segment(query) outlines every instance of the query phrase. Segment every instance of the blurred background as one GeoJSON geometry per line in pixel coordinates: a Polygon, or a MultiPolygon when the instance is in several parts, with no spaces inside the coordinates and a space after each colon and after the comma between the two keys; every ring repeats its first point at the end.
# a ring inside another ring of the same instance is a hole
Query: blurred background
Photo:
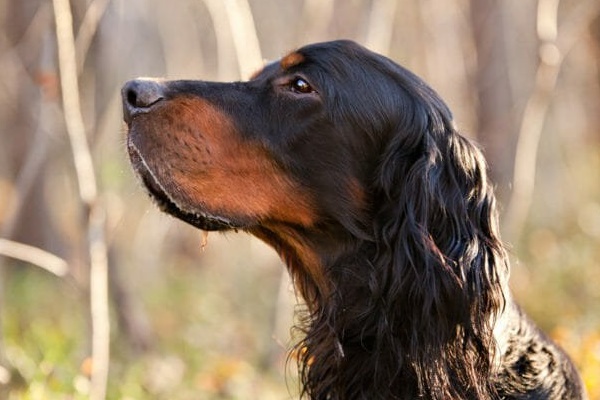
{"type": "Polygon", "coordinates": [[[0,4],[0,399],[291,399],[298,396],[293,361],[286,365],[295,300],[284,269],[272,250],[244,234],[210,234],[205,247],[200,232],[157,212],[132,175],[125,150],[119,91],[124,81],[139,76],[217,80],[245,80],[267,60],[273,60],[308,42],[350,38],[407,66],[431,84],[449,104],[463,133],[475,139],[485,151],[500,203],[503,233],[513,260],[511,283],[518,300],[542,327],[566,348],[581,370],[592,399],[600,399],[600,0],[336,0],[4,0],[0,4]]]}

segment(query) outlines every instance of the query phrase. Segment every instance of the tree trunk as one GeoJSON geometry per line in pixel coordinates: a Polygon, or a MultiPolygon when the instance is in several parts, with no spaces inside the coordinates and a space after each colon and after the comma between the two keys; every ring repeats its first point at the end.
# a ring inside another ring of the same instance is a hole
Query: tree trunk
{"type": "Polygon", "coordinates": [[[516,143],[516,128],[511,88],[508,70],[507,53],[504,33],[503,4],[500,0],[470,0],[472,30],[475,44],[477,65],[474,77],[474,86],[476,91],[477,109],[477,124],[476,128],[478,141],[483,147],[489,165],[492,181],[496,185],[498,196],[501,202],[506,199],[510,188],[514,159],[514,150],[516,143]]]}

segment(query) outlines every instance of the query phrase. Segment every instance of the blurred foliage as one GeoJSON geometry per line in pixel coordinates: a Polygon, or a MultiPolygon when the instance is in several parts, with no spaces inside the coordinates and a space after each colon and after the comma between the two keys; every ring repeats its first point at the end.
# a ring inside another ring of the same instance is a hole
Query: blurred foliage
{"type": "MultiPolygon", "coordinates": [[[[539,142],[534,149],[536,176],[531,208],[519,234],[505,238],[512,246],[513,265],[511,282],[517,299],[546,332],[562,344],[580,368],[592,400],[600,398],[600,118],[599,62],[600,54],[600,0],[560,0],[558,4],[556,37],[535,31],[540,18],[535,1],[454,0],[447,2],[407,0],[250,0],[256,31],[245,32],[248,45],[255,36],[260,49],[240,57],[250,46],[235,46],[231,14],[242,15],[244,9],[230,8],[245,1],[193,0],[71,0],[79,61],[82,110],[107,218],[111,287],[111,354],[108,390],[109,399],[285,399],[298,397],[294,362],[286,362],[295,302],[281,264],[271,249],[244,235],[210,235],[207,249],[202,252],[200,233],[156,211],[132,177],[124,147],[119,90],[123,81],[139,75],[216,80],[238,80],[261,59],[274,59],[307,42],[349,37],[391,57],[423,76],[449,103],[463,132],[480,142],[488,158],[503,210],[507,209],[517,140],[526,104],[534,91],[540,62],[538,50],[557,49],[561,62],[556,86],[544,95],[549,104],[539,142]]],[[[91,358],[88,266],[81,206],[62,113],[51,0],[0,1],[0,236],[37,246],[65,258],[71,267],[67,277],[58,277],[33,266],[0,257],[0,314],[2,318],[0,352],[0,399],[85,399],[90,391],[91,358]]]]}
{"type": "MultiPolygon", "coordinates": [[[[136,353],[113,329],[113,344],[108,398],[118,399],[247,399],[251,398],[272,399],[288,398],[294,391],[293,374],[288,379],[290,393],[286,386],[284,349],[272,355],[277,359],[265,359],[270,352],[266,348],[271,337],[267,329],[276,293],[263,292],[257,296],[249,292],[232,297],[230,288],[221,287],[219,267],[203,269],[174,266],[162,279],[139,293],[148,312],[152,317],[153,349],[136,353]]],[[[11,384],[11,399],[87,399],[91,364],[82,335],[85,330],[86,301],[78,296],[76,291],[56,279],[50,279],[39,271],[19,268],[11,272],[6,295],[11,301],[6,305],[4,321],[6,357],[14,368],[13,376],[20,378],[11,384]]],[[[249,287],[276,287],[278,272],[274,270],[260,272],[248,283],[249,287]]]]}

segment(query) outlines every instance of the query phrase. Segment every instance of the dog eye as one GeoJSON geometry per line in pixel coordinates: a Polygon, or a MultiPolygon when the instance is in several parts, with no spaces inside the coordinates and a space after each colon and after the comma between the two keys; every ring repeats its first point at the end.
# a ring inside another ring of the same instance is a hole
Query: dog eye
{"type": "Polygon", "coordinates": [[[314,92],[314,90],[311,86],[305,79],[299,77],[294,79],[290,82],[290,86],[293,92],[305,94],[314,92]]]}

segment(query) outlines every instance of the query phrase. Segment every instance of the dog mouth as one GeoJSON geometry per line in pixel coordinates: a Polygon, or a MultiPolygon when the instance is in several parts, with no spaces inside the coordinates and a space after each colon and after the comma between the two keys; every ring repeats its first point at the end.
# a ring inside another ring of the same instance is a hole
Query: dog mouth
{"type": "Polygon", "coordinates": [[[172,198],[160,182],[153,173],[137,149],[133,144],[129,143],[128,150],[132,166],[141,180],[149,194],[161,211],[169,214],[195,227],[204,231],[217,231],[243,228],[230,220],[224,217],[211,214],[204,211],[184,206],[172,198]]]}

